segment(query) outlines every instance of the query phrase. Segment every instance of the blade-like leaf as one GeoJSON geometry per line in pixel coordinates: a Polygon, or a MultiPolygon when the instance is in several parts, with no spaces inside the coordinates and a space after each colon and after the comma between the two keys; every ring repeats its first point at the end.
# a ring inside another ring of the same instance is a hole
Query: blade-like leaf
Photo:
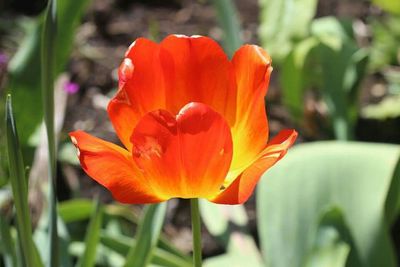
{"type": "Polygon", "coordinates": [[[132,246],[129,252],[124,267],[145,267],[150,261],[152,257],[154,247],[156,246],[163,224],[166,211],[166,203],[157,204],[147,205],[144,209],[144,213],[142,219],[138,225],[138,229],[136,235],[136,244],[132,246]]]}
{"type": "MultiPolygon", "coordinates": [[[[191,267],[192,265],[191,258],[184,259],[169,252],[165,250],[159,248],[155,248],[153,253],[154,253],[153,257],[151,261],[152,263],[167,267],[191,267]]],[[[129,251],[133,243],[136,247],[136,241],[131,238],[125,236],[117,235],[117,236],[109,234],[103,232],[101,235],[101,241],[103,245],[118,253],[122,255],[126,255],[129,251]]]]}
{"type": "Polygon", "coordinates": [[[285,59],[282,66],[280,78],[280,82],[282,87],[282,99],[285,106],[287,106],[293,118],[299,123],[303,121],[304,109],[304,95],[310,73],[310,71],[307,67],[307,63],[312,56],[312,52],[318,44],[318,41],[313,37],[309,37],[296,45],[290,53],[285,59]]]}
{"type": "Polygon", "coordinates": [[[32,265],[40,267],[43,266],[33,242],[32,238],[32,234],[30,214],[28,203],[27,188],[27,184],[25,176],[25,170],[19,143],[18,135],[12,109],[11,100],[11,96],[8,94],[6,102],[6,127],[7,147],[9,163],[10,179],[15,207],[17,227],[23,256],[26,262],[32,263],[32,265]]]}
{"type": "Polygon", "coordinates": [[[58,212],[61,217],[65,223],[68,223],[77,221],[84,220],[90,217],[91,214],[93,214],[93,202],[87,199],[71,199],[73,200],[69,200],[61,202],[60,202],[58,210],[58,212]]]}
{"type": "MultiPolygon", "coordinates": [[[[68,223],[85,220],[89,218],[92,213],[93,208],[93,204],[90,200],[84,199],[74,199],[61,202],[58,209],[59,214],[64,221],[68,223]]],[[[136,217],[131,211],[129,207],[116,204],[109,204],[104,207],[104,213],[108,216],[115,218],[123,219],[128,221],[133,224],[137,224],[138,221],[136,217]]],[[[191,258],[184,254],[171,244],[171,243],[165,236],[160,236],[157,246],[165,252],[165,253],[169,253],[178,258],[182,261],[191,263],[191,258]]],[[[125,248],[127,249],[123,252],[119,252],[124,256],[126,256],[133,241],[125,248]]],[[[157,261],[157,249],[155,253],[155,261],[157,261]]]]}
{"type": "Polygon", "coordinates": [[[248,219],[244,206],[240,205],[216,205],[205,200],[201,199],[199,203],[200,205],[200,211],[202,219],[208,230],[213,236],[221,236],[229,231],[228,227],[230,222],[231,222],[240,227],[246,227],[248,219]]]}
{"type": "Polygon", "coordinates": [[[80,258],[76,266],[79,267],[91,267],[95,266],[96,253],[96,249],[100,239],[100,234],[102,222],[102,216],[103,214],[101,206],[98,200],[95,209],[90,222],[85,239],[85,250],[83,254],[80,258]]]}
{"type": "Polygon", "coordinates": [[[390,0],[372,0],[373,3],[381,8],[386,11],[395,14],[400,15],[400,1],[390,0]]]}
{"type": "Polygon", "coordinates": [[[57,34],[57,0],[49,0],[46,10],[42,35],[41,52],[42,95],[43,101],[43,111],[47,134],[49,162],[49,175],[48,188],[49,200],[48,198],[49,210],[48,212],[49,216],[49,242],[48,244],[49,248],[47,257],[45,260],[47,266],[54,267],[59,267],[59,247],[57,227],[57,218],[56,175],[56,142],[54,124],[54,93],[55,57],[57,34]]]}
{"type": "Polygon", "coordinates": [[[266,48],[276,62],[280,63],[292,49],[293,44],[305,37],[306,37],[309,31],[309,25],[316,12],[317,0],[259,0],[261,9],[260,16],[260,23],[259,34],[262,46],[266,48]]]}
{"type": "MultiPolygon", "coordinates": [[[[350,246],[354,244],[346,223],[345,223],[342,212],[337,207],[333,207],[322,214],[322,218],[318,223],[318,228],[315,237],[315,241],[311,253],[308,254],[305,266],[310,267],[328,266],[333,267],[345,267],[350,250],[350,246]]],[[[348,262],[348,266],[359,265],[359,262],[354,263],[348,262]]]]}
{"type": "MultiPolygon", "coordinates": [[[[42,38],[40,38],[44,25],[44,16],[40,16],[30,20],[26,23],[26,35],[17,52],[8,66],[9,78],[9,87],[12,91],[14,101],[25,104],[16,106],[14,111],[16,115],[21,121],[18,129],[21,135],[20,137],[21,145],[24,146],[28,144],[29,138],[39,125],[42,119],[42,101],[40,92],[41,86],[41,80],[40,55],[42,38]]],[[[74,1],[66,0],[57,0],[57,12],[58,16],[57,21],[57,31],[61,33],[55,41],[57,49],[55,53],[56,58],[55,75],[59,74],[64,68],[73,45],[73,41],[75,37],[75,31],[86,8],[91,0],[74,1]]]]}
{"type": "Polygon", "coordinates": [[[343,140],[350,140],[354,138],[357,104],[360,83],[364,77],[366,69],[368,57],[368,53],[362,49],[358,48],[353,36],[353,32],[349,27],[349,23],[345,21],[340,21],[333,17],[324,17],[313,21],[312,26],[312,34],[319,40],[320,44],[317,50],[318,61],[321,67],[321,92],[326,103],[331,117],[333,131],[336,139],[343,140]]]}
{"type": "MultiPolygon", "coordinates": [[[[58,217],[57,223],[58,235],[60,248],[59,250],[60,254],[59,256],[60,260],[59,267],[69,267],[73,266],[72,264],[72,260],[71,256],[68,251],[68,247],[71,241],[71,237],[70,236],[67,228],[65,224],[62,219],[63,218],[58,217]]],[[[48,244],[48,230],[49,226],[48,221],[48,209],[44,209],[41,215],[38,223],[35,229],[33,238],[36,244],[48,244]]],[[[46,246],[39,246],[38,248],[40,255],[43,259],[48,257],[50,247],[46,246]]]]}
{"type": "Polygon", "coordinates": [[[204,267],[217,267],[221,266],[238,267],[246,266],[259,267],[263,266],[260,253],[253,239],[250,235],[246,235],[242,233],[237,232],[233,232],[230,237],[226,253],[218,256],[207,258],[204,263],[204,267]]]}
{"type": "Polygon", "coordinates": [[[398,161],[394,170],[393,169],[392,179],[390,187],[385,203],[385,210],[386,220],[388,225],[392,225],[395,221],[399,213],[400,209],[400,178],[399,180],[400,174],[400,156],[398,160],[398,161]]]}
{"type": "Polygon", "coordinates": [[[203,221],[210,233],[217,238],[220,244],[226,247],[226,253],[206,259],[203,265],[209,267],[216,266],[239,266],[262,266],[261,256],[257,247],[247,227],[248,219],[245,209],[243,205],[216,205],[205,200],[200,200],[200,210],[203,221]]]}
{"type": "Polygon", "coordinates": [[[223,31],[223,45],[226,52],[231,57],[237,49],[241,46],[243,42],[240,35],[241,33],[241,29],[237,14],[237,13],[234,1],[228,0],[213,0],[212,2],[214,6],[217,13],[217,18],[220,25],[223,31]]]}
{"type": "Polygon", "coordinates": [[[389,235],[390,219],[395,211],[386,209],[398,209],[397,205],[391,205],[385,204],[389,190],[392,184],[398,185],[399,176],[392,178],[397,161],[400,155],[400,147],[395,145],[376,144],[356,142],[319,142],[310,144],[299,145],[291,150],[280,163],[265,174],[265,178],[260,181],[257,196],[258,227],[263,254],[268,266],[290,266],[294,267],[303,266],[307,256],[312,250],[316,241],[316,234],[322,214],[333,207],[340,209],[350,236],[354,243],[345,242],[351,245],[349,258],[350,266],[383,266],[392,267],[397,266],[392,244],[389,235]],[[397,183],[391,180],[397,178],[397,183]]]}

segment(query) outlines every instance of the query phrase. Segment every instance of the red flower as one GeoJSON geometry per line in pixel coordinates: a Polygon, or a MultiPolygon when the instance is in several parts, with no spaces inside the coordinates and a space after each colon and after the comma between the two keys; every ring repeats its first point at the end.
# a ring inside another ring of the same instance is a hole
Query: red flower
{"type": "Polygon", "coordinates": [[[209,38],[197,36],[190,37],[171,35],[158,44],[143,38],[137,39],[128,50],[119,70],[119,90],[108,106],[108,113],[116,131],[125,148],[107,142],[80,131],[70,133],[72,141],[78,149],[80,162],[85,172],[95,180],[110,190],[117,201],[128,203],[151,203],[164,201],[170,198],[205,198],[212,202],[226,204],[237,204],[245,202],[249,197],[262,174],[284,156],[287,150],[295,141],[297,134],[294,130],[285,130],[281,132],[267,144],[269,130],[265,112],[264,101],[272,69],[270,56],[260,47],[253,45],[244,45],[238,50],[230,61],[218,44],[209,38]]]}

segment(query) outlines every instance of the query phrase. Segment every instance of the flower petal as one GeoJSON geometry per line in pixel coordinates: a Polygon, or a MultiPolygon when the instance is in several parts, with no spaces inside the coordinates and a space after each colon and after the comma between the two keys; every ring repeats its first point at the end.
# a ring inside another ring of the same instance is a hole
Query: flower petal
{"type": "Polygon", "coordinates": [[[233,56],[232,62],[236,79],[237,89],[236,116],[232,132],[234,147],[234,154],[231,169],[240,173],[250,165],[265,146],[268,140],[268,124],[266,115],[264,98],[266,94],[272,69],[270,56],[260,47],[253,45],[243,45],[233,56]]]}
{"type": "Polygon", "coordinates": [[[145,181],[141,172],[135,165],[129,152],[121,147],[92,136],[82,131],[76,131],[70,133],[71,140],[77,148],[80,162],[82,167],[87,174],[110,191],[115,199],[123,203],[153,203],[160,202],[165,200],[154,194],[152,190],[145,181]]]}
{"type": "Polygon", "coordinates": [[[158,192],[163,192],[163,198],[179,197],[184,198],[209,197],[216,194],[220,189],[229,168],[232,156],[232,141],[229,127],[223,117],[205,104],[197,103],[191,103],[184,106],[176,117],[167,111],[161,110],[150,112],[141,119],[134,131],[131,138],[133,145],[133,157],[138,166],[143,170],[149,184],[158,192]]]}
{"type": "Polygon", "coordinates": [[[209,200],[215,203],[224,204],[241,204],[248,200],[261,176],[265,171],[271,167],[285,155],[288,149],[295,141],[297,136],[297,132],[293,130],[283,130],[274,138],[271,141],[268,145],[262,152],[257,160],[250,166],[223,191],[215,197],[210,199],[209,200]]]}
{"type": "Polygon", "coordinates": [[[189,102],[199,102],[207,104],[219,113],[232,125],[235,119],[236,91],[231,64],[220,46],[210,38],[199,36],[190,37],[174,35],[169,35],[159,45],[144,38],[139,38],[130,47],[119,69],[119,91],[109,104],[108,111],[116,132],[127,149],[131,150],[132,146],[129,141],[130,135],[140,118],[149,112],[158,109],[164,109],[173,114],[178,113],[180,108],[189,102]]]}
{"type": "Polygon", "coordinates": [[[223,50],[215,41],[210,38],[201,36],[195,36],[189,37],[182,35],[170,35],[163,40],[160,44],[163,49],[169,52],[173,62],[169,81],[172,85],[166,93],[167,99],[167,110],[174,114],[178,112],[181,107],[190,102],[200,102],[208,105],[223,116],[227,121],[229,125],[233,124],[235,113],[236,97],[235,82],[233,76],[231,64],[223,50]]]}
{"type": "Polygon", "coordinates": [[[172,60],[164,59],[170,56],[161,50],[159,45],[149,40],[143,38],[139,38],[131,45],[126,54],[126,57],[123,61],[119,69],[119,89],[116,95],[110,102],[108,108],[109,115],[115,129],[120,139],[127,149],[131,151],[132,145],[129,140],[133,130],[140,118],[150,111],[165,107],[165,87],[171,85],[166,80],[168,76],[169,69],[173,68],[167,64],[172,60]]]}

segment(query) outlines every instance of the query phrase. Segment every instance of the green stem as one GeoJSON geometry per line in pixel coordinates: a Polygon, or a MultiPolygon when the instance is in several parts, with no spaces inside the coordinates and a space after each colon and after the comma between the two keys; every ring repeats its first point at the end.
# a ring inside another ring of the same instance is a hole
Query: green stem
{"type": "Polygon", "coordinates": [[[193,245],[193,261],[194,267],[201,267],[202,265],[202,259],[201,238],[201,223],[199,209],[199,202],[197,198],[194,198],[190,200],[191,204],[191,219],[192,223],[193,245]]]}

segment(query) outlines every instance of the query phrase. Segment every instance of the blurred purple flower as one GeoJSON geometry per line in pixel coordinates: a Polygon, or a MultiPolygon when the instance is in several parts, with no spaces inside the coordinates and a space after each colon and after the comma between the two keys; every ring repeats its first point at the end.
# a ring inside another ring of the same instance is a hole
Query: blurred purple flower
{"type": "Polygon", "coordinates": [[[8,56],[5,54],[0,52],[0,68],[2,68],[6,66],[9,60],[8,56]]]}
{"type": "Polygon", "coordinates": [[[1,52],[0,53],[0,88],[2,84],[3,86],[3,80],[7,71],[7,66],[9,61],[9,57],[5,54],[1,52]]]}
{"type": "Polygon", "coordinates": [[[80,88],[78,84],[70,81],[64,84],[64,90],[69,94],[74,94],[78,92],[80,88]]]}

